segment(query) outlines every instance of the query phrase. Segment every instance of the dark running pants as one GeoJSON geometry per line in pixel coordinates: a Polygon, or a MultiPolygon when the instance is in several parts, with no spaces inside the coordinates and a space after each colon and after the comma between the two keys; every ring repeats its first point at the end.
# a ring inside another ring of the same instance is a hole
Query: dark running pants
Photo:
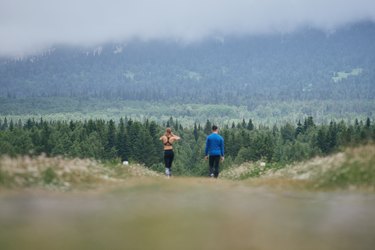
{"type": "Polygon", "coordinates": [[[221,156],[220,155],[218,156],[209,156],[209,166],[210,176],[212,176],[216,178],[218,177],[219,173],[219,164],[221,156]]]}
{"type": "Polygon", "coordinates": [[[172,163],[174,158],[174,154],[173,150],[165,150],[164,152],[164,156],[165,168],[168,169],[168,172],[166,172],[167,175],[171,175],[171,171],[172,163]]]}

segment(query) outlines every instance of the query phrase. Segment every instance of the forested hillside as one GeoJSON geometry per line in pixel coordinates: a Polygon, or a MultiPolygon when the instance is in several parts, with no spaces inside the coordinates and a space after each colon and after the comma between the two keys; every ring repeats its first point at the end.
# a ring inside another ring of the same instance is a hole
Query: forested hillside
{"type": "Polygon", "coordinates": [[[310,29],[304,29],[291,34],[263,35],[248,37],[218,37],[191,44],[184,44],[174,41],[135,41],[125,44],[108,44],[91,49],[74,48],[57,46],[41,55],[15,59],[3,58],[0,63],[0,97],[7,98],[48,97],[62,97],[97,98],[165,102],[243,105],[251,109],[271,101],[308,100],[375,100],[375,23],[362,23],[328,33],[310,29]]]}

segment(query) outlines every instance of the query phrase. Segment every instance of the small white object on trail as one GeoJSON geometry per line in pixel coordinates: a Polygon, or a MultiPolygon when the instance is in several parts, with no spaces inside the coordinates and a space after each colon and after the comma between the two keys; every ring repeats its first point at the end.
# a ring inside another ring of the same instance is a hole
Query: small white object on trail
{"type": "Polygon", "coordinates": [[[123,161],[123,165],[129,165],[129,162],[127,161],[123,161]]]}

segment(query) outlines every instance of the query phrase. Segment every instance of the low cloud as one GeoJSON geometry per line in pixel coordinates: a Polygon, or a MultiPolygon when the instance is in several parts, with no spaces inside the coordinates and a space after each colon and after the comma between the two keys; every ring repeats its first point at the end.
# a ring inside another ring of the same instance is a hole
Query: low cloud
{"type": "Polygon", "coordinates": [[[345,25],[361,21],[375,21],[375,0],[223,0],[63,0],[0,0],[0,56],[10,56],[31,54],[57,44],[84,46],[90,46],[110,41],[121,42],[136,38],[141,40],[158,39],[171,39],[186,42],[195,42],[210,36],[219,35],[242,35],[263,34],[279,32],[291,32],[302,27],[311,27],[327,31],[332,31],[345,25]]]}

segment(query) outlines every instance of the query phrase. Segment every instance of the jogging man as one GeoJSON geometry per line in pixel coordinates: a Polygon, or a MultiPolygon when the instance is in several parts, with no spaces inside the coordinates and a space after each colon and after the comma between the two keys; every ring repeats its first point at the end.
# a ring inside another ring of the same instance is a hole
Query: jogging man
{"type": "Polygon", "coordinates": [[[217,178],[219,174],[219,166],[220,158],[222,162],[223,160],[224,162],[224,139],[218,133],[218,128],[215,124],[212,127],[212,132],[209,136],[208,135],[206,140],[205,155],[205,160],[209,159],[209,176],[212,177],[217,178]]]}

